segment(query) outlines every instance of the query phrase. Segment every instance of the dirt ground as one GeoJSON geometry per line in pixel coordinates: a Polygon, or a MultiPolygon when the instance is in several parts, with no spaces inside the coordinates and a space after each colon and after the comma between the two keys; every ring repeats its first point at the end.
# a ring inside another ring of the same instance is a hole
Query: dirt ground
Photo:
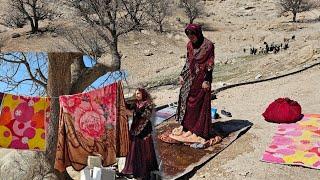
{"type": "Polygon", "coordinates": [[[263,120],[262,114],[269,103],[280,97],[289,97],[299,102],[302,107],[303,113],[320,113],[320,97],[319,93],[320,87],[320,67],[316,67],[300,74],[268,82],[259,83],[257,84],[238,87],[224,91],[218,94],[217,98],[213,103],[219,109],[224,108],[232,113],[234,119],[241,119],[248,120],[254,124],[251,129],[234,143],[210,161],[199,170],[192,179],[311,179],[318,179],[320,175],[320,171],[312,169],[292,166],[271,164],[259,161],[265,149],[271,141],[271,139],[276,129],[277,125],[263,120]]]}

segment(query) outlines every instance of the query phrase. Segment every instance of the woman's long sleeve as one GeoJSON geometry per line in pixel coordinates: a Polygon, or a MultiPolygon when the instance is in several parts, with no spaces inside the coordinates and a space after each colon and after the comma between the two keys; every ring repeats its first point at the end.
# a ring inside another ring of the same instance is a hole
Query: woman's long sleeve
{"type": "Polygon", "coordinates": [[[209,57],[207,64],[207,66],[205,74],[205,81],[207,81],[211,83],[212,83],[212,79],[213,79],[212,75],[214,66],[215,53],[214,52],[214,45],[212,45],[212,51],[209,57]]]}

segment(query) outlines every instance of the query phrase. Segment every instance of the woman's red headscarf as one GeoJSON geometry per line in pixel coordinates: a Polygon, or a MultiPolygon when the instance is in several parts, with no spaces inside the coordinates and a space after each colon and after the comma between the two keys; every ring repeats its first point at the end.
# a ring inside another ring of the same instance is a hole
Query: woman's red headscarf
{"type": "Polygon", "coordinates": [[[199,40],[203,38],[202,29],[200,25],[196,24],[188,24],[186,28],[185,27],[185,32],[186,34],[190,33],[187,31],[189,31],[193,32],[194,36],[195,34],[198,39],[199,40]]]}
{"type": "Polygon", "coordinates": [[[202,33],[202,29],[200,25],[196,24],[188,24],[185,30],[186,35],[190,34],[190,33],[196,36],[197,37],[197,41],[198,42],[194,43],[190,41],[189,42],[187,46],[188,53],[188,57],[190,64],[190,70],[193,75],[195,73],[195,69],[194,67],[195,63],[195,59],[193,51],[194,48],[200,48],[202,44],[204,41],[204,37],[202,33]]]}

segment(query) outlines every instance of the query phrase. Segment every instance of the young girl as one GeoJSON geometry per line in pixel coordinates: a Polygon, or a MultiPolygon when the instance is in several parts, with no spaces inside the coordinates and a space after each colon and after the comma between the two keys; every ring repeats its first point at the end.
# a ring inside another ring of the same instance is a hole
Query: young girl
{"type": "Polygon", "coordinates": [[[133,116],[133,120],[130,131],[130,149],[126,159],[125,167],[122,171],[123,174],[129,175],[133,175],[133,177],[141,179],[150,179],[150,172],[158,169],[157,161],[153,143],[152,134],[151,136],[152,130],[151,117],[154,106],[151,98],[149,94],[146,90],[142,88],[138,88],[135,93],[135,103],[128,105],[127,103],[128,114],[133,116]]]}

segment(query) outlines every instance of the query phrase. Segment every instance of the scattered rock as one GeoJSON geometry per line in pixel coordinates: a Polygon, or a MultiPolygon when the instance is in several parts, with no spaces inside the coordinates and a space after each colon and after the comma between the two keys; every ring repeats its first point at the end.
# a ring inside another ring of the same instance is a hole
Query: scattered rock
{"type": "Polygon", "coordinates": [[[144,53],[145,56],[152,56],[154,54],[149,50],[145,50],[144,53]]]}
{"type": "Polygon", "coordinates": [[[173,54],[175,53],[171,50],[167,53],[172,54],[173,54]]]}
{"type": "Polygon", "coordinates": [[[218,82],[217,84],[217,88],[219,88],[223,87],[227,85],[227,83],[223,82],[218,82]]]}
{"type": "Polygon", "coordinates": [[[259,74],[254,78],[257,80],[262,78],[262,76],[263,75],[259,74]]]}
{"type": "Polygon", "coordinates": [[[33,38],[37,36],[36,34],[30,34],[26,36],[26,40],[27,39],[33,38]]]}
{"type": "Polygon", "coordinates": [[[180,58],[186,58],[186,55],[181,55],[180,58]]]}
{"type": "Polygon", "coordinates": [[[314,49],[313,52],[315,54],[320,54],[320,48],[316,49],[314,49]]]}
{"type": "Polygon", "coordinates": [[[238,174],[241,176],[246,176],[250,174],[249,172],[242,172],[238,174]]]}
{"type": "Polygon", "coordinates": [[[159,73],[160,71],[161,70],[156,70],[156,73],[159,73]]]}
{"type": "Polygon", "coordinates": [[[17,38],[21,36],[19,33],[13,33],[12,36],[12,38],[17,38]]]}
{"type": "Polygon", "coordinates": [[[52,33],[51,36],[54,37],[58,37],[58,34],[56,33],[52,33]]]}
{"type": "Polygon", "coordinates": [[[248,7],[243,8],[246,10],[254,9],[256,7],[250,6],[248,7]]]}
{"type": "Polygon", "coordinates": [[[232,64],[234,62],[231,60],[228,59],[222,63],[226,65],[228,64],[232,64]]]}

